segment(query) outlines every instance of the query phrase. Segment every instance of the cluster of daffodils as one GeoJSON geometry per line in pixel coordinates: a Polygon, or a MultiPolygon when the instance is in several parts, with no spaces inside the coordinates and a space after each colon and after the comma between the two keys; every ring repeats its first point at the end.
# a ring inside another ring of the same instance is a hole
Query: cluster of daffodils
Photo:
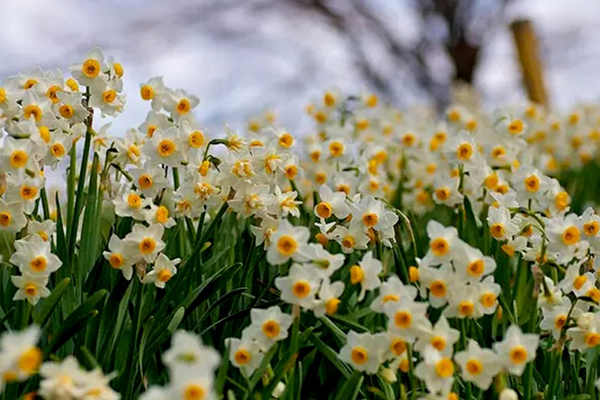
{"type": "Polygon", "coordinates": [[[108,385],[113,376],[105,376],[100,369],[89,371],[82,368],[74,357],[70,356],[59,362],[48,361],[43,363],[43,352],[37,345],[41,334],[39,327],[33,325],[21,332],[10,332],[0,335],[0,388],[9,383],[24,381],[34,375],[39,374],[41,378],[38,392],[29,392],[25,397],[32,400],[36,395],[46,400],[81,400],[93,398],[107,400],[119,400],[121,396],[108,385]]]}
{"type": "MultiPolygon", "coordinates": [[[[345,373],[347,367],[398,385],[397,392],[428,400],[470,398],[474,386],[491,394],[492,386],[503,398],[514,398],[516,388],[531,398],[535,362],[555,351],[590,354],[585,367],[594,371],[593,357],[600,348],[600,215],[591,206],[581,213],[561,174],[583,169],[596,159],[600,141],[600,107],[580,106],[564,117],[529,104],[492,115],[458,106],[448,108],[440,120],[426,112],[404,113],[381,103],[375,94],[346,97],[334,89],[315,100],[307,108],[316,128],[310,134],[295,136],[279,124],[271,111],[250,120],[242,131],[225,125],[223,135],[209,136],[194,114],[200,99],[181,89],[168,88],[159,76],[140,85],[139,95],[150,108],[144,122],[126,132],[113,132],[110,124],[97,127],[96,114],[113,118],[124,109],[123,67],[96,48],[70,69],[71,77],[39,69],[4,80],[0,86],[0,251],[3,259],[0,279],[2,330],[27,325],[30,318],[57,322],[86,300],[84,311],[90,312],[94,297],[88,287],[112,290],[112,298],[69,327],[120,303],[114,335],[109,341],[116,344],[120,328],[132,337],[128,359],[133,362],[112,387],[127,391],[126,397],[141,393],[144,400],[204,400],[256,389],[256,370],[266,371],[263,382],[275,378],[271,362],[290,362],[277,368],[279,382],[271,382],[275,397],[296,385],[292,377],[297,356],[282,361],[274,346],[311,346],[299,342],[299,331],[305,328],[316,347],[345,373]],[[257,280],[263,293],[243,293],[256,301],[249,308],[228,310],[226,295],[213,300],[212,293],[202,293],[202,300],[177,291],[210,281],[207,261],[219,226],[234,226],[226,256],[246,270],[226,283],[226,290],[246,290],[257,280]],[[211,342],[229,353],[222,356],[195,334],[178,329],[163,354],[144,354],[145,339],[156,349],[179,322],[183,328],[201,331],[199,301],[210,299],[206,319],[219,329],[231,319],[248,318],[211,342]],[[46,298],[58,287],[59,276],[74,281],[75,290],[68,290],[69,304],[48,318],[56,305],[46,298]],[[183,318],[159,322],[170,327],[159,334],[147,331],[152,313],[168,315],[184,295],[183,318]],[[50,169],[66,173],[66,193],[50,191],[45,172],[50,169]],[[13,324],[3,298],[12,299],[22,319],[13,324]],[[214,376],[223,359],[238,369],[224,369],[218,385],[214,376]],[[145,376],[141,365],[149,360],[163,360],[145,376]],[[339,342],[326,352],[329,328],[339,342]],[[120,387],[128,376],[142,379],[120,387]],[[250,243],[251,249],[238,249],[234,243],[250,243]]],[[[43,399],[117,399],[120,397],[108,384],[114,376],[85,370],[68,353],[45,354],[39,349],[40,328],[4,333],[0,342],[0,381],[14,388],[39,373],[39,394],[43,399]]],[[[537,390],[559,394],[555,374],[537,390]]]]}

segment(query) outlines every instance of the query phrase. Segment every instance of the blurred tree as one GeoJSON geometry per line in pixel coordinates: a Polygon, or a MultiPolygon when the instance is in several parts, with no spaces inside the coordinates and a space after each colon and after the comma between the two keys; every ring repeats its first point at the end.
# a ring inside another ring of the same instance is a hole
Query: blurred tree
{"type": "MultiPolygon", "coordinates": [[[[452,85],[456,82],[472,84],[486,34],[502,25],[505,7],[510,0],[396,0],[395,8],[391,8],[388,0],[232,0],[216,2],[203,10],[204,21],[216,21],[221,13],[243,12],[249,23],[245,28],[252,30],[252,26],[268,15],[290,20],[300,16],[312,18],[315,24],[323,24],[334,30],[346,44],[346,49],[367,85],[388,100],[402,104],[409,97],[424,98],[441,108],[450,102],[452,85]],[[407,27],[401,25],[407,22],[394,19],[394,14],[398,9],[399,4],[414,31],[407,35],[407,27]]],[[[210,23],[210,27],[222,37],[237,37],[244,34],[244,26],[239,24],[226,24],[210,23]]]]}

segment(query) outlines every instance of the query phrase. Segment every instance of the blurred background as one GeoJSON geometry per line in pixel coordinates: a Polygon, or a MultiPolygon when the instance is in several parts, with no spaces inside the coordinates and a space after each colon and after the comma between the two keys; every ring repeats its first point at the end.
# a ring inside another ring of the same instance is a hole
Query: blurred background
{"type": "Polygon", "coordinates": [[[299,135],[310,128],[310,120],[303,115],[304,106],[326,89],[335,88],[353,94],[371,90],[396,106],[433,105],[441,110],[452,98],[453,88],[459,81],[473,84],[487,109],[522,102],[527,98],[511,25],[516,20],[530,20],[535,30],[549,104],[555,109],[564,110],[580,101],[595,101],[600,93],[600,81],[597,76],[600,66],[600,2],[585,0],[191,0],[164,1],[128,0],[79,1],[0,0],[0,79],[39,66],[48,69],[61,69],[65,74],[69,65],[80,61],[89,49],[97,45],[121,62],[125,69],[125,92],[128,96],[124,113],[116,118],[110,133],[117,134],[142,122],[150,106],[139,98],[139,84],[154,76],[163,76],[167,87],[186,89],[202,98],[196,115],[201,123],[218,134],[224,121],[238,127],[249,117],[266,109],[274,110],[284,125],[299,135]]]}

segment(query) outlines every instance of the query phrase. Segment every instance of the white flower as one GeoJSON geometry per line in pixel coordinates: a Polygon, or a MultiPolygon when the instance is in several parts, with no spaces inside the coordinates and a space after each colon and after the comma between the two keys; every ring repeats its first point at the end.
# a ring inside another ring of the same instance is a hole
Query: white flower
{"type": "Polygon", "coordinates": [[[361,288],[358,298],[361,302],[367,291],[376,289],[382,285],[378,275],[384,270],[381,262],[373,257],[372,251],[369,251],[364,255],[362,260],[358,264],[351,267],[350,272],[351,283],[354,285],[360,284],[361,288]]]}
{"type": "Polygon", "coordinates": [[[267,261],[272,265],[279,265],[284,263],[291,259],[298,262],[306,261],[307,258],[305,254],[310,233],[308,228],[300,226],[294,226],[287,220],[282,220],[277,230],[271,235],[271,242],[267,251],[267,261]]]}
{"type": "Polygon", "coordinates": [[[489,349],[482,349],[477,342],[470,340],[466,350],[456,353],[454,358],[461,369],[461,375],[464,380],[468,382],[472,382],[478,387],[483,390],[487,390],[491,384],[493,379],[502,369],[502,365],[496,353],[489,349]]]}
{"type": "Polygon", "coordinates": [[[383,305],[388,302],[396,302],[402,299],[407,299],[414,300],[417,295],[417,290],[415,287],[403,284],[397,276],[391,276],[380,286],[379,295],[371,304],[371,309],[377,312],[383,312],[383,305]]]}
{"type": "Polygon", "coordinates": [[[151,199],[142,198],[139,194],[134,191],[130,191],[123,194],[122,198],[113,200],[115,207],[115,214],[121,217],[131,217],[136,220],[141,221],[145,219],[145,209],[152,203],[151,199]]]}
{"type": "Polygon", "coordinates": [[[306,250],[306,255],[310,262],[306,264],[313,268],[313,272],[319,277],[323,279],[331,277],[333,273],[342,267],[346,257],[342,254],[332,254],[322,247],[324,245],[318,244],[310,243],[306,250]]]}
{"type": "Polygon", "coordinates": [[[370,374],[375,374],[384,360],[384,353],[387,347],[388,340],[385,334],[358,333],[350,331],[347,337],[347,344],[341,348],[339,356],[341,360],[351,364],[357,371],[364,371],[370,374]]]}
{"type": "Polygon", "coordinates": [[[402,299],[397,302],[386,302],[383,307],[385,314],[389,317],[388,329],[399,334],[409,342],[417,338],[423,330],[431,327],[431,323],[427,317],[426,312],[428,307],[427,303],[413,301],[409,299],[402,299]]]}
{"type": "Polygon", "coordinates": [[[507,208],[501,206],[499,207],[491,207],[489,208],[487,220],[491,236],[497,240],[502,240],[511,239],[514,235],[518,233],[519,229],[518,225],[511,219],[510,212],[507,208]]]}
{"type": "Polygon", "coordinates": [[[158,254],[160,252],[164,249],[166,245],[161,239],[165,228],[160,224],[156,224],[146,227],[141,224],[135,224],[130,233],[128,233],[124,239],[127,249],[136,261],[143,259],[148,262],[153,262],[158,254]]]}
{"type": "Polygon", "coordinates": [[[74,78],[82,85],[91,85],[102,73],[108,69],[104,60],[104,56],[100,48],[96,47],[87,53],[86,59],[80,64],[73,65],[69,68],[74,78]]]}
{"type": "Polygon", "coordinates": [[[143,278],[142,283],[147,284],[154,283],[156,287],[160,288],[164,288],[166,283],[178,272],[176,266],[182,260],[178,258],[171,260],[165,255],[162,253],[157,257],[152,270],[143,278]]]}
{"type": "Polygon", "coordinates": [[[558,340],[561,334],[563,327],[567,324],[567,319],[571,306],[571,300],[567,297],[562,297],[562,303],[551,308],[542,308],[543,318],[540,324],[540,328],[544,330],[550,330],[555,340],[558,340]]]}
{"type": "Polygon", "coordinates": [[[431,392],[436,392],[441,390],[447,383],[447,381],[453,379],[455,368],[454,364],[451,358],[444,356],[432,347],[427,347],[422,355],[424,360],[415,367],[415,375],[420,379],[424,381],[428,390],[431,392]]]}
{"type": "Polygon", "coordinates": [[[462,279],[468,282],[478,282],[484,277],[492,273],[496,268],[496,263],[494,259],[484,255],[479,249],[472,247],[465,243],[461,246],[458,246],[458,250],[456,255],[454,258],[454,265],[457,272],[457,279],[462,279]]]}
{"type": "Polygon", "coordinates": [[[288,330],[293,321],[292,316],[282,312],[279,306],[273,306],[267,309],[252,309],[250,313],[251,321],[251,325],[244,330],[243,335],[258,341],[262,345],[264,349],[268,349],[271,345],[277,341],[282,340],[288,337],[288,330]]]}
{"type": "Polygon", "coordinates": [[[28,273],[35,276],[47,276],[61,267],[62,263],[60,259],[55,255],[51,253],[51,246],[50,242],[44,241],[40,236],[36,235],[29,240],[18,240],[14,242],[15,250],[10,259],[10,262],[18,266],[22,273],[28,273]]]}
{"type": "Polygon", "coordinates": [[[4,382],[23,381],[36,373],[42,362],[43,358],[43,354],[37,345],[41,332],[40,328],[36,325],[32,325],[21,332],[12,331],[4,332],[0,338],[0,390],[2,389],[4,382]]]}
{"type": "Polygon", "coordinates": [[[243,370],[246,376],[250,376],[259,366],[264,355],[261,351],[260,345],[256,342],[247,337],[242,336],[242,339],[232,338],[225,339],[225,343],[229,348],[229,358],[234,366],[243,370]]]}
{"type": "Polygon", "coordinates": [[[458,330],[451,328],[446,318],[442,315],[433,327],[423,327],[418,337],[414,349],[422,354],[429,345],[445,356],[451,356],[453,352],[453,346],[458,340],[460,336],[460,332],[458,330]]]}
{"type": "Polygon", "coordinates": [[[86,379],[85,371],[81,369],[76,359],[72,356],[68,356],[62,362],[45,362],[40,369],[40,374],[42,378],[40,385],[39,395],[46,399],[52,400],[67,399],[73,399],[75,395],[75,388],[86,379]]]}
{"type": "Polygon", "coordinates": [[[161,164],[173,167],[177,167],[180,166],[184,156],[183,152],[184,148],[183,142],[178,129],[174,127],[163,130],[156,130],[153,134],[150,140],[146,141],[143,147],[143,153],[148,156],[150,161],[154,164],[161,164]]]}
{"type": "Polygon", "coordinates": [[[50,290],[45,286],[48,282],[48,275],[32,275],[26,272],[21,276],[11,275],[11,281],[18,289],[13,298],[13,300],[20,300],[27,299],[33,306],[41,299],[50,295],[50,290]]]}
{"type": "Polygon", "coordinates": [[[334,282],[330,282],[329,278],[325,278],[321,283],[321,286],[318,293],[318,299],[315,306],[314,311],[315,316],[320,317],[324,316],[325,314],[332,315],[336,313],[341,301],[339,298],[342,294],[345,286],[343,282],[339,281],[334,282]]]}
{"type": "Polygon", "coordinates": [[[314,274],[313,269],[307,266],[297,264],[293,264],[290,269],[288,276],[275,278],[275,285],[281,292],[281,299],[290,304],[297,304],[306,309],[312,309],[315,305],[315,296],[320,285],[321,279],[318,275],[314,274]]]}
{"type": "Polygon", "coordinates": [[[450,261],[454,256],[460,242],[458,238],[458,231],[453,227],[445,227],[438,222],[433,220],[430,220],[427,225],[427,234],[430,240],[428,252],[422,261],[422,264],[427,265],[438,265],[450,261]]]}
{"type": "Polygon", "coordinates": [[[572,339],[569,350],[574,351],[576,350],[584,352],[596,347],[600,345],[600,314],[596,312],[597,313],[583,313],[577,320],[579,326],[567,329],[567,335],[572,339]],[[589,318],[586,322],[581,320],[586,319],[586,315],[589,318]]]}
{"type": "Polygon", "coordinates": [[[340,219],[345,219],[350,213],[350,208],[346,203],[346,194],[343,192],[334,192],[326,185],[321,185],[319,192],[320,203],[316,204],[314,210],[315,215],[321,218],[326,219],[330,218],[333,215],[340,219]]]}
{"type": "Polygon", "coordinates": [[[513,375],[521,376],[525,369],[527,363],[535,359],[536,355],[536,351],[539,343],[539,337],[535,334],[523,334],[520,328],[515,325],[511,325],[508,329],[502,342],[494,343],[494,349],[500,358],[502,365],[513,375]]]}
{"type": "Polygon", "coordinates": [[[141,167],[133,168],[129,171],[132,177],[138,191],[148,198],[151,198],[155,196],[163,189],[167,187],[169,183],[165,176],[164,170],[156,166],[148,164],[141,167]]]}
{"type": "Polygon", "coordinates": [[[563,290],[565,294],[573,293],[578,297],[585,296],[590,289],[595,287],[595,282],[596,280],[592,272],[587,272],[580,274],[581,263],[574,263],[568,267],[564,277],[559,283],[558,287],[563,290]]]}
{"type": "Polygon", "coordinates": [[[170,348],[162,354],[162,360],[170,369],[172,377],[176,377],[182,371],[195,371],[195,375],[203,377],[211,377],[218,366],[220,361],[220,356],[218,352],[212,348],[203,345],[199,336],[193,333],[181,330],[177,330],[173,335],[170,348]]]}
{"type": "Polygon", "coordinates": [[[358,223],[353,220],[348,227],[338,225],[332,233],[334,240],[340,244],[343,252],[347,254],[351,253],[355,250],[366,250],[370,239],[363,227],[362,223],[358,222],[358,223]]]}
{"type": "Polygon", "coordinates": [[[133,274],[133,270],[132,266],[135,261],[131,254],[131,245],[129,245],[117,236],[114,233],[110,238],[108,245],[109,251],[103,251],[103,257],[108,260],[111,267],[115,269],[120,269],[125,279],[130,280],[133,274]]]}

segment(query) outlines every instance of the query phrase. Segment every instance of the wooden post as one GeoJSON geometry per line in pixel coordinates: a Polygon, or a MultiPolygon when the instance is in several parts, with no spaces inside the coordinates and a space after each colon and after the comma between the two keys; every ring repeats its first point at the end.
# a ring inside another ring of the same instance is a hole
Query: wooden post
{"type": "Polygon", "coordinates": [[[543,79],[542,66],[540,62],[539,57],[536,37],[532,22],[529,20],[516,20],[511,25],[517,49],[520,63],[523,74],[523,80],[526,87],[529,99],[534,102],[544,106],[548,106],[548,100],[546,90],[543,79]]]}

